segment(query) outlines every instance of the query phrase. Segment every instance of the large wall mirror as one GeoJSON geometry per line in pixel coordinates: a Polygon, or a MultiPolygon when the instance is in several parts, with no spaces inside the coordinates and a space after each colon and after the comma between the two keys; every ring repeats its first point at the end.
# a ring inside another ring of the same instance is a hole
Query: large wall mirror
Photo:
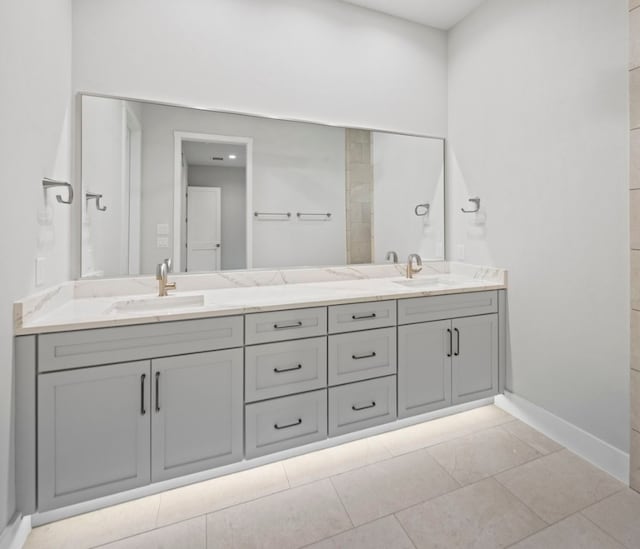
{"type": "Polygon", "coordinates": [[[155,273],[156,264],[171,256],[175,271],[185,272],[376,263],[386,262],[386,252],[395,251],[402,262],[410,252],[420,253],[425,260],[444,258],[444,143],[442,139],[210,111],[113,98],[83,95],[81,99],[82,223],[81,273],[83,277],[108,277],[155,273]]]}

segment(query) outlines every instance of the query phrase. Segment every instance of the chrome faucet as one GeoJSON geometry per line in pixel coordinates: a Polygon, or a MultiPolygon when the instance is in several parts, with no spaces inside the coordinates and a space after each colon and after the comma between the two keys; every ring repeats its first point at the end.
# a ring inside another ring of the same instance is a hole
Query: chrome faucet
{"type": "Polygon", "coordinates": [[[413,274],[420,272],[422,269],[422,260],[419,254],[412,253],[408,256],[406,270],[406,277],[409,279],[413,278],[413,274]],[[416,267],[414,267],[413,263],[415,259],[416,267]]]}
{"type": "Polygon", "coordinates": [[[397,252],[393,251],[388,251],[385,257],[385,261],[390,261],[395,264],[398,263],[398,256],[397,252]]]}
{"type": "Polygon", "coordinates": [[[177,286],[175,282],[168,282],[168,274],[171,270],[172,266],[172,262],[170,258],[167,258],[161,263],[157,265],[156,270],[156,278],[158,281],[158,293],[159,297],[168,296],[168,290],[175,290],[177,286]]]}

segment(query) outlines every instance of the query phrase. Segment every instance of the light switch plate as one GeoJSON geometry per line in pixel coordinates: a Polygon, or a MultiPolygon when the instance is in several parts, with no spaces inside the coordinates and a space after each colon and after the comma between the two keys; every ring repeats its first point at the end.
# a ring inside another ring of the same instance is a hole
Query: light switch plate
{"type": "Polygon", "coordinates": [[[44,283],[45,273],[45,257],[37,257],[35,261],[35,285],[40,286],[44,283]]]}
{"type": "Polygon", "coordinates": [[[158,237],[157,240],[157,248],[168,248],[169,246],[169,241],[168,237],[158,237]]]}
{"type": "Polygon", "coordinates": [[[167,224],[157,224],[157,235],[168,235],[169,233],[169,225],[167,224]]]}

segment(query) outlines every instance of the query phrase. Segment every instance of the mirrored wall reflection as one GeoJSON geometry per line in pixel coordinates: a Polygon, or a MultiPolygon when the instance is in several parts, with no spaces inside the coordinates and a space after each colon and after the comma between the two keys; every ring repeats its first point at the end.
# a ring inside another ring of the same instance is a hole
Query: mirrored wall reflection
{"type": "Polygon", "coordinates": [[[352,263],[383,263],[388,251],[396,251],[401,262],[413,251],[428,259],[442,259],[444,246],[444,141],[437,139],[232,114],[101,97],[82,96],[82,276],[89,277],[153,274],[157,263],[170,256],[174,260],[174,270],[192,272],[254,268],[337,265],[352,263]]]}

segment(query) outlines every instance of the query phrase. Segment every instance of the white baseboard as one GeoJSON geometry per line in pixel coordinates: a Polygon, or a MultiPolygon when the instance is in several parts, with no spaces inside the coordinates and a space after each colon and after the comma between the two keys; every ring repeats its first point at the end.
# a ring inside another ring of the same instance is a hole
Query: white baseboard
{"type": "Polygon", "coordinates": [[[29,516],[16,515],[13,519],[0,534],[0,549],[22,549],[25,544],[31,530],[31,520],[29,516]]]}
{"type": "Polygon", "coordinates": [[[496,395],[495,400],[495,405],[532,427],[627,485],[629,481],[629,454],[619,449],[540,407],[515,394],[505,391],[505,395],[496,395]]]}

